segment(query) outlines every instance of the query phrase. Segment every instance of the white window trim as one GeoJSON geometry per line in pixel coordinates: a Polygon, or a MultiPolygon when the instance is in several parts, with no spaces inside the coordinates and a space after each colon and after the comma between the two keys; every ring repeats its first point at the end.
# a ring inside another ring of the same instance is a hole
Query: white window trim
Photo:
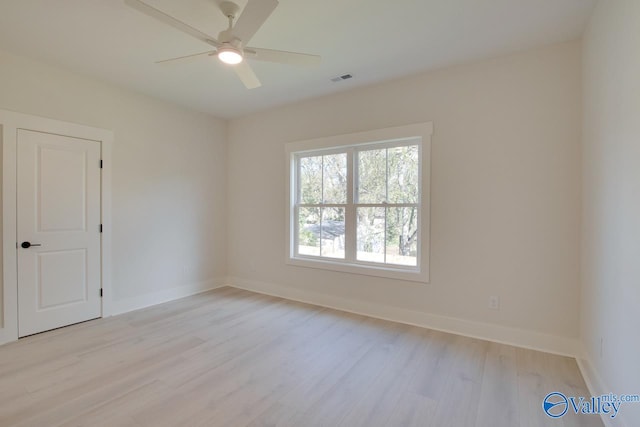
{"type": "Polygon", "coordinates": [[[286,201],[287,205],[286,214],[286,225],[287,235],[285,253],[285,263],[294,266],[314,268],[356,274],[425,283],[429,283],[430,237],[430,169],[431,139],[433,132],[433,122],[426,122],[417,124],[379,129],[375,130],[293,142],[285,144],[285,151],[287,168],[286,181],[286,201]],[[417,269],[409,269],[403,267],[395,268],[389,265],[372,264],[368,265],[347,263],[343,261],[333,261],[327,258],[307,257],[296,255],[295,240],[295,224],[292,220],[296,198],[295,194],[296,186],[290,179],[295,176],[295,155],[305,151],[312,152],[320,150],[365,144],[390,142],[409,138],[421,138],[421,191],[420,220],[419,227],[420,233],[419,250],[420,258],[417,269]]]}

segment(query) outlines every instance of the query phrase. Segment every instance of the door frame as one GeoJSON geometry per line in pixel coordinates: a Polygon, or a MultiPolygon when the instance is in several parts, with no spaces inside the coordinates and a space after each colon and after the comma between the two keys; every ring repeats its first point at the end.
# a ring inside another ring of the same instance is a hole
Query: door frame
{"type": "Polygon", "coordinates": [[[112,312],[111,261],[111,210],[112,144],[115,136],[112,131],[0,109],[0,143],[2,147],[2,279],[2,312],[0,318],[0,344],[18,340],[18,290],[17,267],[17,129],[25,129],[101,142],[101,157],[103,164],[101,171],[101,222],[103,226],[101,237],[101,266],[100,279],[103,292],[101,312],[101,317],[109,317],[112,312]]]}

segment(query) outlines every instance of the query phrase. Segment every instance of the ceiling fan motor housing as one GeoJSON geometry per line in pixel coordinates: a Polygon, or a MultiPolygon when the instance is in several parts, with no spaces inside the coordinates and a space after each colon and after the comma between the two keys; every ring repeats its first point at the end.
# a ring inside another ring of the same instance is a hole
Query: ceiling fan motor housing
{"type": "Polygon", "coordinates": [[[234,36],[231,29],[230,29],[219,32],[218,39],[220,43],[229,45],[237,49],[242,50],[242,41],[238,38],[234,36]]]}

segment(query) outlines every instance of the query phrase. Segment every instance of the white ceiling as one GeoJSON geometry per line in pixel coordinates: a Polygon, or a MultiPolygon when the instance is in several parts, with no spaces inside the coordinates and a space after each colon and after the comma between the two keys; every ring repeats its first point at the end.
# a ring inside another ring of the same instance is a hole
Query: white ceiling
{"type": "MultiPolygon", "coordinates": [[[[178,65],[155,65],[154,61],[208,50],[208,46],[125,6],[122,0],[0,0],[0,48],[60,65],[71,70],[95,76],[135,90],[224,118],[238,117],[270,107],[453,64],[573,39],[580,36],[596,0],[281,0],[278,7],[251,41],[252,46],[319,54],[323,57],[322,65],[311,69],[255,61],[251,64],[264,86],[248,91],[231,71],[214,58],[178,65]],[[333,83],[329,78],[352,72],[354,79],[333,83]]],[[[215,37],[226,26],[226,20],[218,10],[216,0],[145,0],[150,4],[215,37]]],[[[238,0],[242,8],[247,0],[238,0]]]]}

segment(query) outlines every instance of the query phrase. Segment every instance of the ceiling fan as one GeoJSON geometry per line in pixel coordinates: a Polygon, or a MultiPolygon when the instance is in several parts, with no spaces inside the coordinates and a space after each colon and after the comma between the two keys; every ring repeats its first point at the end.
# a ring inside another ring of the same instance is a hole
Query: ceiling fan
{"type": "Polygon", "coordinates": [[[231,1],[222,1],[219,5],[220,10],[228,19],[229,24],[227,29],[220,32],[217,39],[187,24],[140,0],[124,0],[127,5],[141,12],[181,31],[215,48],[205,52],[173,58],[156,62],[163,63],[191,59],[198,57],[207,57],[216,55],[223,63],[231,65],[246,88],[251,89],[259,87],[261,83],[245,59],[249,58],[259,60],[294,65],[312,66],[320,63],[321,56],[293,52],[251,47],[246,45],[278,5],[278,0],[249,0],[242,13],[236,21],[236,15],[239,10],[239,6],[231,1]]]}

